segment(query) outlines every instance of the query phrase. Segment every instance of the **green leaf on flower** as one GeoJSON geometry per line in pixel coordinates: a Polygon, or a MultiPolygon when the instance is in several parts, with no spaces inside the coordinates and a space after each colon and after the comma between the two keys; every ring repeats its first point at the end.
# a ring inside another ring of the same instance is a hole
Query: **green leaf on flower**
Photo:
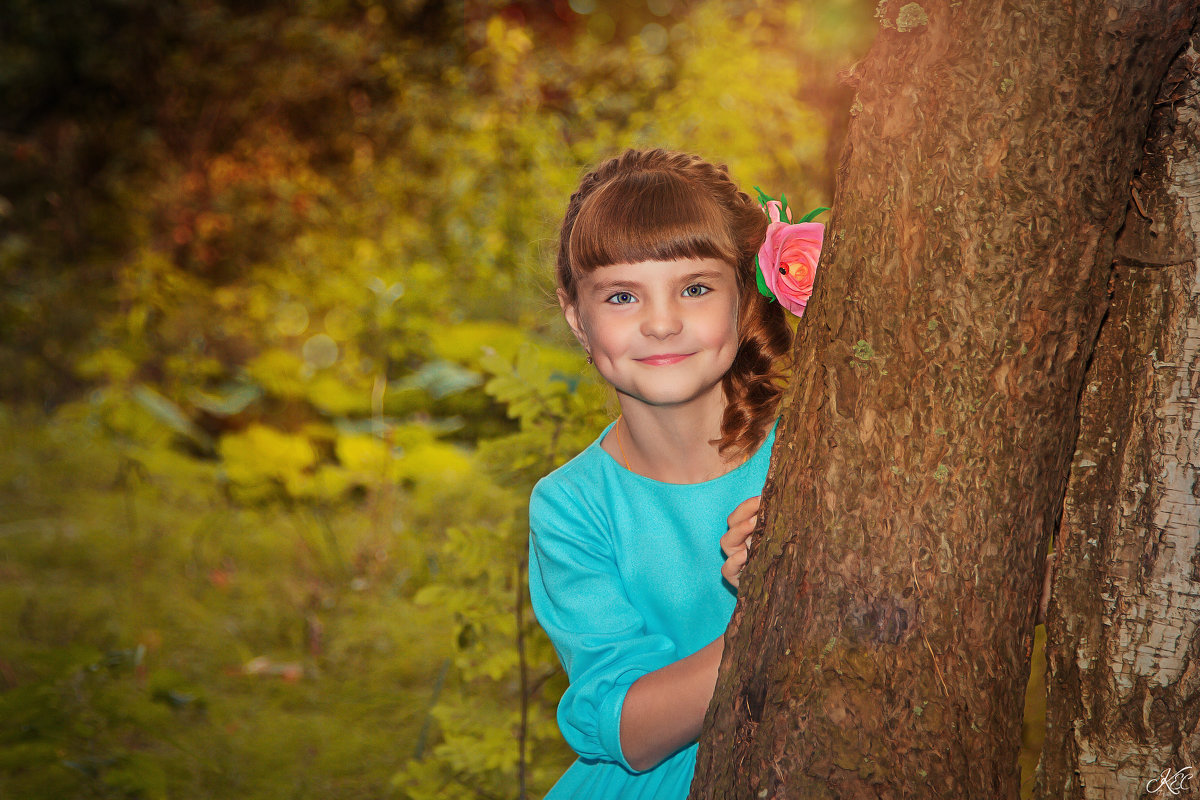
{"type": "Polygon", "coordinates": [[[756,277],[758,289],[761,294],[773,301],[776,299],[774,295],[765,282],[761,266],[756,255],[756,277]]]}
{"type": "Polygon", "coordinates": [[[828,207],[820,207],[810,211],[799,220],[798,223],[805,223],[810,221],[818,215],[826,211],[832,210],[828,207]]]}

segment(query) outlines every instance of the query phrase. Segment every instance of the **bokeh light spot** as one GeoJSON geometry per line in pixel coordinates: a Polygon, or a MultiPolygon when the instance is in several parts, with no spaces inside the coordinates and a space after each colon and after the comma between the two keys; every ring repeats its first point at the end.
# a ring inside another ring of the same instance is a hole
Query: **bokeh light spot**
{"type": "Polygon", "coordinates": [[[605,13],[598,13],[590,17],[588,23],[588,33],[600,43],[606,43],[612,39],[615,33],[615,23],[611,16],[605,13]]]}
{"type": "Polygon", "coordinates": [[[331,366],[338,360],[339,350],[337,343],[327,334],[321,333],[310,337],[304,344],[302,348],[302,355],[306,363],[310,366],[319,369],[331,366]]]}
{"type": "Polygon", "coordinates": [[[578,14],[585,15],[592,14],[596,9],[596,0],[569,0],[569,5],[571,10],[578,14]]]}
{"type": "Polygon", "coordinates": [[[666,47],[669,41],[669,35],[666,29],[661,25],[657,23],[650,23],[645,25],[639,35],[643,45],[647,51],[652,54],[661,54],[666,47]]]}
{"type": "Polygon", "coordinates": [[[276,314],[275,325],[278,331],[286,336],[294,336],[302,334],[309,326],[309,317],[307,309],[303,304],[293,301],[283,305],[276,314]]]}
{"type": "Polygon", "coordinates": [[[336,340],[350,340],[358,331],[359,327],[353,313],[344,306],[339,305],[330,309],[323,319],[325,332],[336,340]]]}

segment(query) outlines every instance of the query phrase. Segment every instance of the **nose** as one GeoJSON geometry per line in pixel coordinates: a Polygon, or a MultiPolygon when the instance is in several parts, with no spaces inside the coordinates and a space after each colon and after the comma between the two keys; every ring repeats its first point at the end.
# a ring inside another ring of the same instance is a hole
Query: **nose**
{"type": "Polygon", "coordinates": [[[679,333],[682,328],[683,321],[681,311],[677,304],[671,300],[662,300],[654,302],[649,302],[645,304],[646,313],[642,322],[641,330],[644,335],[662,339],[679,333]]]}

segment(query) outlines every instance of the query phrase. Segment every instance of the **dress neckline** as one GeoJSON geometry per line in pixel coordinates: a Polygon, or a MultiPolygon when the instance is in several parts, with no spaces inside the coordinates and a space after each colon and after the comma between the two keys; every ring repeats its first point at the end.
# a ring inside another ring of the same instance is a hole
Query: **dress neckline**
{"type": "Polygon", "coordinates": [[[756,451],[744,462],[719,476],[703,481],[691,483],[675,483],[662,481],[644,476],[629,469],[603,448],[601,443],[617,423],[617,419],[609,423],[588,448],[599,450],[600,456],[609,467],[615,469],[618,474],[631,480],[658,487],[686,488],[691,487],[711,487],[719,482],[729,479],[745,470],[749,469],[760,458],[765,457],[769,458],[779,420],[777,417],[756,451]]]}

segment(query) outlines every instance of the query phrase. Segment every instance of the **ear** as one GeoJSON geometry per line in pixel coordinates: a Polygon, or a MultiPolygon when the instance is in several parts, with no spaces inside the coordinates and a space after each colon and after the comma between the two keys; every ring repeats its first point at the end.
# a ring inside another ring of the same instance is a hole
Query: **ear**
{"type": "Polygon", "coordinates": [[[583,325],[576,305],[570,301],[565,291],[560,288],[557,292],[557,297],[565,318],[572,332],[586,351],[590,352],[587,335],[583,325]]]}

